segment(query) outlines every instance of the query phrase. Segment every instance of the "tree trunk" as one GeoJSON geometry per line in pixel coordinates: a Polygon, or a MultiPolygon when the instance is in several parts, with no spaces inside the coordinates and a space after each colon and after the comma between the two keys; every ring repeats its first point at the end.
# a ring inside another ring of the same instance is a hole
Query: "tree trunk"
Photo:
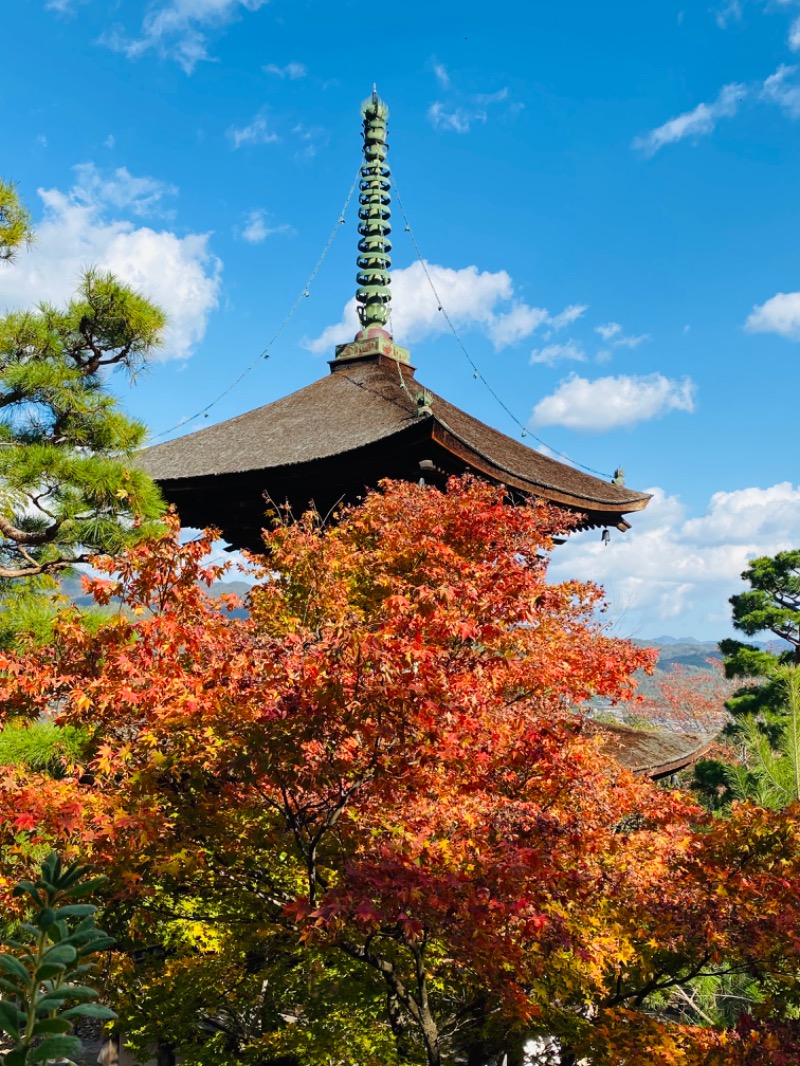
{"type": "Polygon", "coordinates": [[[97,1061],[102,1066],[119,1066],[120,1058],[120,1049],[121,1039],[119,1033],[115,1033],[109,1036],[104,1037],[101,1046],[97,1061]]]}
{"type": "Polygon", "coordinates": [[[157,1045],[157,1066],[176,1066],[176,1060],[173,1046],[165,1041],[159,1041],[157,1045]]]}

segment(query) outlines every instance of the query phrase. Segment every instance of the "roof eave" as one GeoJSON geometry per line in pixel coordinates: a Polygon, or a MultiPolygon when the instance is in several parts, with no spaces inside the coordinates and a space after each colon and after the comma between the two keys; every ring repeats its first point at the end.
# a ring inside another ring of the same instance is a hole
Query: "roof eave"
{"type": "MultiPolygon", "coordinates": [[[[622,501],[571,493],[552,485],[530,479],[482,454],[434,413],[430,416],[433,423],[432,438],[438,445],[471,466],[490,480],[504,484],[527,495],[534,495],[577,511],[593,514],[599,513],[614,517],[645,509],[651,498],[651,494],[632,494],[630,498],[622,501]]],[[[629,524],[624,522],[624,528],[629,528],[629,524]]]]}

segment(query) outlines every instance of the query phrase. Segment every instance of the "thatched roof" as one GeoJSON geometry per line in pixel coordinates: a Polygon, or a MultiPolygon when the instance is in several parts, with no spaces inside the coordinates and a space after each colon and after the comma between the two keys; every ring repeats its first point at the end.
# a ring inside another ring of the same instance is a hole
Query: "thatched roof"
{"type": "Polygon", "coordinates": [[[525,495],[535,495],[588,516],[588,524],[627,527],[623,515],[645,508],[650,496],[597,478],[540,453],[495,430],[426,389],[415,379],[413,369],[384,356],[334,361],[330,375],[286,397],[233,419],[143,451],[139,464],[161,484],[168,499],[177,503],[186,524],[215,524],[231,531],[232,505],[241,512],[243,495],[252,492],[259,519],[264,515],[263,493],[282,504],[285,495],[295,509],[304,509],[313,498],[321,511],[341,498],[353,499],[382,477],[418,478],[423,460],[429,469],[428,478],[470,471],[525,495]]]}

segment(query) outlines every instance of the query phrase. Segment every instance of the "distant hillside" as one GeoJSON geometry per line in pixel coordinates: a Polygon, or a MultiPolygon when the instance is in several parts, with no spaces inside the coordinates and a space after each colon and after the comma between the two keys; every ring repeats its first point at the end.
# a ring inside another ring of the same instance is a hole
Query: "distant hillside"
{"type": "Polygon", "coordinates": [[[680,641],[669,638],[667,642],[662,639],[656,640],[633,640],[637,646],[657,649],[659,654],[657,670],[665,672],[669,671],[673,665],[678,665],[688,670],[705,672],[709,669],[708,659],[721,661],[722,657],[716,642],[700,642],[691,638],[680,641]]]}
{"type": "MultiPolygon", "coordinates": [[[[94,603],[93,598],[83,590],[81,575],[70,575],[61,578],[60,585],[60,591],[79,607],[89,607],[94,603]]],[[[215,598],[224,595],[234,595],[243,600],[253,587],[248,583],[241,581],[218,581],[211,585],[209,592],[215,598]]],[[[242,608],[238,608],[232,612],[232,617],[247,617],[247,612],[242,608]]]]}

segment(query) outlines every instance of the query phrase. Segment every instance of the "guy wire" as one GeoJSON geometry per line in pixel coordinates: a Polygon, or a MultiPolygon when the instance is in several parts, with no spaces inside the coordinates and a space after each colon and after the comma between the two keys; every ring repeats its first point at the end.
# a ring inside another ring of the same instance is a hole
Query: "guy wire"
{"type": "Polygon", "coordinates": [[[438,292],[409,221],[395,179],[393,175],[391,179],[395,197],[408,234],[429,285],[437,302],[438,311],[441,312],[459,348],[473,369],[473,376],[482,383],[492,397],[521,431],[521,437],[529,436],[553,454],[574,466],[607,480],[613,480],[609,474],[592,468],[573,459],[564,453],[553,448],[529,429],[515,414],[498,394],[487,380],[465,345],[444,305],[438,292]]]}
{"type": "Polygon", "coordinates": [[[252,371],[259,362],[270,358],[271,350],[277,340],[294,315],[302,300],[310,296],[310,288],[322,265],[340,227],[345,221],[345,216],[360,176],[360,167],[357,172],[336,222],[316,263],[304,286],[291,306],[288,312],[267,344],[251,363],[246,367],[238,377],[209,403],[194,414],[157,434],[151,436],[150,440],[157,440],[205,415],[240,384],[239,383],[252,371]]]}

